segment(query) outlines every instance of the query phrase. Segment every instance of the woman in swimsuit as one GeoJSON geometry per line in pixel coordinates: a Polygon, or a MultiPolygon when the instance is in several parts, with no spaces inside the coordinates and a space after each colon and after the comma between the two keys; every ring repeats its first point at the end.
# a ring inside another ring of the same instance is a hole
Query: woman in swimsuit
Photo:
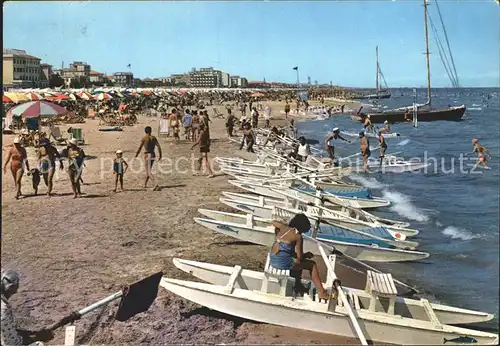
{"type": "Polygon", "coordinates": [[[52,190],[53,186],[53,179],[55,171],[56,159],[59,160],[61,170],[64,168],[62,160],[60,155],[56,148],[52,146],[49,140],[44,137],[40,142],[40,148],[38,152],[39,168],[40,172],[43,176],[44,182],[48,189],[47,196],[51,197],[52,190]]]}
{"type": "Polygon", "coordinates": [[[7,153],[7,157],[3,168],[3,172],[6,173],[8,164],[10,161],[10,168],[12,175],[14,179],[16,190],[16,194],[15,198],[18,199],[22,195],[21,190],[21,185],[22,179],[24,172],[24,166],[25,164],[28,171],[30,170],[28,161],[27,160],[27,153],[25,148],[21,145],[21,141],[19,137],[16,137],[13,142],[13,145],[9,149],[7,153]]]}
{"type": "Polygon", "coordinates": [[[72,188],[74,195],[74,199],[81,195],[80,178],[81,172],[83,168],[84,162],[85,154],[83,150],[77,146],[77,140],[72,138],[69,142],[69,145],[67,149],[68,166],[68,172],[72,188]]]}
{"type": "Polygon", "coordinates": [[[294,270],[296,271],[309,270],[312,280],[318,291],[318,295],[319,299],[329,300],[329,295],[322,285],[318,270],[315,262],[309,259],[313,257],[311,252],[303,253],[303,239],[302,234],[308,232],[311,226],[308,218],[303,214],[296,214],[287,225],[279,221],[273,221],[272,224],[275,228],[275,233],[276,239],[269,254],[271,266],[277,269],[286,270],[294,270]]]}
{"type": "Polygon", "coordinates": [[[214,177],[213,171],[211,170],[210,163],[208,158],[208,154],[210,151],[210,141],[208,129],[203,122],[200,125],[200,132],[201,130],[200,136],[198,140],[191,148],[192,151],[198,144],[200,147],[200,157],[198,160],[198,164],[196,170],[199,171],[201,170],[202,161],[205,160],[205,165],[206,169],[209,174],[209,179],[214,177]]]}
{"type": "Polygon", "coordinates": [[[382,166],[382,164],[385,154],[387,147],[388,147],[384,136],[382,135],[382,131],[379,131],[378,134],[378,139],[380,147],[380,166],[382,166]]]}
{"type": "Polygon", "coordinates": [[[488,155],[488,158],[492,158],[491,157],[488,152],[487,148],[478,143],[478,139],[474,138],[472,141],[473,145],[473,152],[471,153],[477,153],[478,155],[478,159],[476,163],[473,168],[474,170],[480,163],[484,168],[488,169],[489,168],[486,163],[486,155],[488,155]]]}

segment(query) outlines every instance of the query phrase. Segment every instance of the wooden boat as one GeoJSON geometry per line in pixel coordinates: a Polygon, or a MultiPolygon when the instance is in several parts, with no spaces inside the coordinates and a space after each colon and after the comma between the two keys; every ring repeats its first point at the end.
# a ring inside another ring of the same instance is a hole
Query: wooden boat
{"type": "MultiPolygon", "coordinates": [[[[229,180],[229,183],[237,187],[246,191],[265,196],[277,198],[282,198],[282,195],[277,190],[292,191],[303,198],[306,202],[313,202],[313,198],[310,197],[311,188],[300,188],[292,187],[284,188],[279,185],[269,183],[263,184],[244,182],[233,180],[229,180]]],[[[333,200],[340,205],[347,206],[355,208],[364,209],[383,207],[390,205],[390,201],[377,197],[373,197],[369,199],[365,198],[347,197],[332,194],[326,191],[318,191],[321,197],[325,197],[333,200]]]]}
{"type": "MultiPolygon", "coordinates": [[[[215,218],[194,218],[195,222],[216,232],[230,236],[240,240],[270,247],[273,244],[275,236],[273,227],[269,225],[269,220],[263,221],[251,216],[251,214],[244,215],[234,214],[230,215],[235,222],[227,222],[227,216],[220,212],[211,211],[210,216],[215,218]],[[252,223],[256,220],[261,222],[259,226],[252,223]]],[[[369,245],[358,243],[332,239],[322,238],[320,233],[319,238],[322,242],[339,251],[357,260],[363,261],[380,262],[392,262],[415,261],[427,258],[430,254],[422,252],[393,248],[385,243],[374,240],[371,243],[378,245],[369,245]]],[[[315,241],[306,235],[304,238],[304,251],[319,255],[315,241]]]]}
{"type": "MultiPolygon", "coordinates": [[[[297,208],[302,205],[306,205],[309,203],[297,198],[296,200],[295,195],[290,194],[290,195],[283,194],[281,198],[275,198],[245,193],[245,194],[224,191],[222,194],[229,200],[233,200],[242,204],[265,206],[274,206],[283,207],[290,206],[297,208]]],[[[332,203],[328,203],[328,209],[365,222],[378,223],[390,228],[397,229],[402,229],[409,227],[410,223],[402,221],[388,219],[373,215],[363,210],[344,206],[332,203]]],[[[248,209],[244,209],[243,212],[249,212],[248,209]]]]}
{"type": "MultiPolygon", "coordinates": [[[[382,136],[387,139],[392,138],[401,138],[401,135],[402,134],[393,132],[394,133],[382,133],[382,136]]],[[[341,131],[341,134],[352,137],[359,137],[359,133],[360,132],[356,133],[345,131],[341,131]]],[[[366,132],[365,130],[365,136],[372,138],[378,138],[378,134],[376,133],[370,132],[366,132]]]]}
{"type": "MultiPolygon", "coordinates": [[[[216,285],[226,285],[233,271],[234,267],[174,258],[173,263],[179,269],[196,277],[206,282],[216,285]]],[[[480,323],[489,321],[494,317],[492,314],[464,309],[452,307],[440,304],[430,303],[430,305],[440,322],[444,324],[459,325],[480,323]]],[[[398,296],[395,301],[395,311],[400,312],[403,317],[422,319],[426,317],[426,312],[420,300],[402,297],[398,296]]],[[[235,281],[235,287],[250,290],[260,290],[263,281],[265,277],[263,272],[243,269],[240,274],[239,280],[235,281]]],[[[365,291],[360,289],[344,287],[349,295],[353,294],[363,301],[362,306],[369,306],[370,295],[365,291]]],[[[279,286],[277,282],[273,282],[269,287],[270,293],[279,294],[279,286]]],[[[308,280],[302,280],[302,283],[306,286],[311,282],[308,280]]],[[[296,279],[290,278],[292,285],[296,279]]]]}
{"type": "MultiPolygon", "coordinates": [[[[395,248],[409,250],[413,250],[420,245],[416,242],[407,240],[402,234],[388,230],[382,227],[362,228],[360,231],[353,228],[342,227],[332,222],[328,222],[325,220],[320,220],[317,236],[319,240],[337,240],[350,243],[359,244],[389,248],[395,248]]],[[[275,218],[287,221],[294,216],[285,210],[274,207],[276,208],[275,216],[271,219],[266,219],[258,217],[252,214],[238,214],[205,209],[198,209],[198,212],[206,217],[231,224],[240,224],[260,227],[264,228],[269,227],[274,233],[274,227],[271,226],[271,221],[275,218]]],[[[315,233],[311,230],[307,235],[312,235],[315,233]]],[[[316,218],[309,217],[313,223],[316,218]]]]}
{"type": "Polygon", "coordinates": [[[221,202],[233,208],[246,213],[251,213],[258,217],[269,219],[277,217],[276,212],[278,211],[280,217],[285,217],[284,213],[286,212],[292,215],[302,213],[315,219],[321,213],[321,219],[331,222],[342,227],[353,228],[357,230],[361,230],[365,228],[384,227],[390,231],[394,232],[395,236],[403,238],[414,236],[418,234],[418,230],[406,228],[395,228],[379,223],[375,223],[353,218],[346,213],[337,212],[323,207],[297,203],[293,205],[284,201],[279,201],[275,204],[263,201],[262,205],[258,201],[250,201],[244,202],[227,198],[220,198],[221,202]]]}
{"type": "MultiPolygon", "coordinates": [[[[324,248],[318,247],[328,269],[326,287],[338,293],[326,304],[319,302],[314,292],[300,296],[292,292],[290,272],[273,268],[267,260],[260,289],[252,289],[242,277],[243,268],[239,266],[234,267],[227,281],[221,285],[172,279],[163,277],[160,285],[169,291],[193,302],[227,314],[255,321],[295,328],[350,337],[358,337],[363,345],[367,345],[367,340],[383,343],[402,344],[463,344],[464,342],[482,344],[498,344],[498,335],[444,324],[439,318],[432,305],[426,299],[420,299],[418,307],[397,298],[397,290],[390,274],[379,274],[368,272],[366,290],[368,297],[356,290],[343,289],[335,273],[335,256],[327,257],[324,248]],[[271,288],[275,281],[279,283],[278,295],[275,288],[271,288]],[[382,303],[383,299],[389,302],[382,303]]],[[[443,317],[461,314],[458,310],[442,306],[443,317]]],[[[469,313],[463,310],[462,315],[469,313]]]]}
{"type": "MultiPolygon", "coordinates": [[[[424,0],[424,17],[425,37],[426,47],[427,85],[427,102],[420,107],[417,106],[416,116],[418,120],[426,122],[431,121],[461,121],[466,109],[465,105],[454,107],[436,109],[431,106],[431,86],[430,67],[427,18],[428,18],[427,4],[427,0],[424,0]]],[[[408,114],[409,117],[413,118],[413,106],[381,112],[370,113],[370,119],[372,123],[382,123],[387,120],[391,123],[413,121],[414,123],[416,119],[406,119],[404,114],[408,114]]]]}

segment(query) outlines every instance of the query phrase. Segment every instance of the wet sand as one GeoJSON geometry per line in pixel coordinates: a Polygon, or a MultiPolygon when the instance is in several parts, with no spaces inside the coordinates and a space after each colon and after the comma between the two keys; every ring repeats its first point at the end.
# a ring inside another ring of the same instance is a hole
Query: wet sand
{"type": "MultiPolygon", "coordinates": [[[[87,143],[81,147],[94,159],[87,160],[83,176],[82,197],[74,200],[66,171],[57,171],[54,184],[54,196],[50,199],[45,196],[46,188],[42,181],[38,196],[32,196],[31,179],[25,175],[23,179],[23,198],[14,200],[14,183],[9,171],[2,177],[2,268],[15,268],[21,273],[21,289],[11,300],[19,324],[26,329],[35,329],[49,325],[72,311],[85,307],[119,290],[123,285],[132,283],[161,269],[167,277],[197,280],[172,266],[172,257],[178,257],[226,265],[238,264],[248,269],[262,270],[268,248],[256,245],[241,245],[232,238],[217,234],[193,222],[199,208],[230,210],[218,201],[222,191],[237,191],[227,183],[227,176],[219,175],[212,179],[191,174],[192,154],[198,155],[198,148],[190,152],[191,143],[182,140],[180,144],[175,144],[171,138],[159,137],[164,155],[164,171],[170,158],[176,168],[172,173],[156,174],[161,191],[142,188],[145,172],[137,172],[140,160],[132,160],[146,125],[157,128],[157,119],[141,116],[137,125],[124,128],[124,132],[98,132],[98,119],[73,126],[82,128],[87,143]],[[111,161],[120,148],[132,169],[124,176],[125,192],[113,193],[114,178],[111,172],[111,161]]],[[[118,303],[113,303],[106,308],[89,314],[76,323],[78,343],[104,344],[143,343],[151,344],[190,343],[264,344],[273,343],[316,344],[356,344],[357,340],[247,321],[206,309],[170,294],[160,287],[158,297],[149,310],[125,322],[114,321],[113,317],[118,303]]],[[[246,156],[229,142],[225,133],[224,119],[212,117],[211,130],[212,144],[210,156],[246,156]]],[[[64,344],[64,329],[58,331],[51,344],[64,344]]],[[[351,276],[351,280],[358,286],[364,286],[364,276],[351,276]]],[[[12,142],[13,136],[3,135],[3,149],[12,142]]],[[[28,149],[31,167],[35,166],[33,147],[28,149]]],[[[273,107],[273,118],[282,118],[278,113],[283,107],[273,107]]],[[[61,125],[63,134],[69,125],[61,125]]],[[[284,121],[273,119],[272,124],[284,121]]],[[[341,267],[338,274],[343,277],[341,267]]]]}

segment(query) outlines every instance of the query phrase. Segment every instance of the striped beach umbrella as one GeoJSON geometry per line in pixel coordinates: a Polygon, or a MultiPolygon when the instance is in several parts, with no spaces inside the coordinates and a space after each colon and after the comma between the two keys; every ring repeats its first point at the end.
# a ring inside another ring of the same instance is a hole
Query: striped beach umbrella
{"type": "Polygon", "coordinates": [[[8,113],[17,116],[22,116],[23,118],[42,117],[50,117],[60,115],[67,113],[67,110],[63,107],[57,105],[50,102],[44,101],[30,101],[11,108],[8,113]]]}
{"type": "Polygon", "coordinates": [[[77,93],[77,96],[85,100],[89,100],[93,99],[93,98],[92,94],[89,93],[85,91],[84,91],[77,93]]]}
{"type": "Polygon", "coordinates": [[[43,95],[42,97],[40,94],[33,92],[28,92],[30,93],[26,93],[26,96],[30,99],[28,100],[34,101],[38,101],[43,99],[43,95]]]}
{"type": "Polygon", "coordinates": [[[8,97],[4,95],[2,97],[3,103],[14,103],[14,101],[8,97]]]}
{"type": "Polygon", "coordinates": [[[44,98],[48,100],[51,101],[55,101],[68,100],[69,98],[69,96],[62,94],[58,94],[54,96],[48,96],[44,98]]]}
{"type": "Polygon", "coordinates": [[[25,94],[21,93],[6,92],[5,94],[4,92],[4,96],[6,96],[10,99],[15,103],[21,103],[19,102],[29,101],[29,99],[25,94]]]}
{"type": "Polygon", "coordinates": [[[113,98],[110,94],[106,93],[101,93],[96,96],[95,95],[95,99],[100,100],[104,100],[113,99],[113,98]]]}

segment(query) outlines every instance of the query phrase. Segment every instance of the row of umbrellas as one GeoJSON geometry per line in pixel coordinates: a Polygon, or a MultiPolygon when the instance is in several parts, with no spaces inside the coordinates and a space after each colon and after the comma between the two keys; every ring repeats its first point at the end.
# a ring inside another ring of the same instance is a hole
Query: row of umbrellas
{"type": "MultiPolygon", "coordinates": [[[[77,99],[90,100],[94,99],[99,100],[107,100],[115,98],[123,98],[127,96],[136,97],[140,95],[135,92],[126,92],[112,91],[108,93],[101,91],[95,91],[93,94],[85,91],[74,93],[56,93],[46,92],[42,94],[34,92],[21,93],[19,92],[5,92],[2,97],[3,103],[19,103],[29,101],[39,101],[43,100],[54,101],[71,100],[76,101],[77,99]]],[[[152,95],[152,92],[144,91],[141,95],[152,95]]]]}

